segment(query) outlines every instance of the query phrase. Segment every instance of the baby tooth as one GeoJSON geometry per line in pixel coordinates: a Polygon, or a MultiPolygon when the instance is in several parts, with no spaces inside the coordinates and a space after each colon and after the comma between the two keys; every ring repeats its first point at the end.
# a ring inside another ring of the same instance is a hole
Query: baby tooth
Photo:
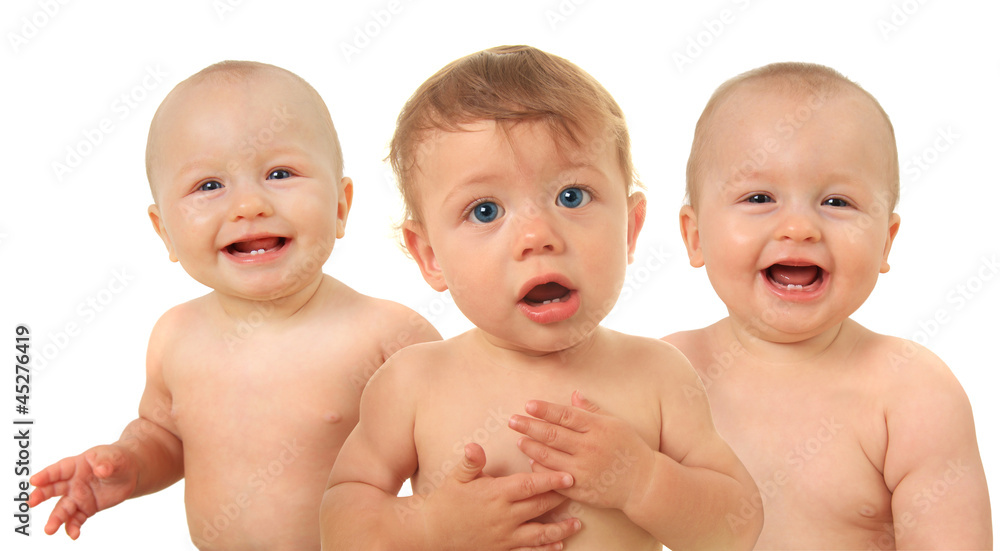
{"type": "Polygon", "coordinates": [[[257,251],[255,250],[251,250],[249,254],[252,255],[256,255],[257,253],[257,251]]]}
{"type": "Polygon", "coordinates": [[[542,305],[546,305],[551,303],[553,301],[549,300],[546,300],[542,302],[542,305]]]}
{"type": "Polygon", "coordinates": [[[555,298],[554,300],[553,298],[551,302],[558,303],[561,301],[561,298],[555,298]]]}
{"type": "Polygon", "coordinates": [[[265,253],[265,249],[260,249],[256,252],[258,252],[258,254],[263,254],[265,253]]]}

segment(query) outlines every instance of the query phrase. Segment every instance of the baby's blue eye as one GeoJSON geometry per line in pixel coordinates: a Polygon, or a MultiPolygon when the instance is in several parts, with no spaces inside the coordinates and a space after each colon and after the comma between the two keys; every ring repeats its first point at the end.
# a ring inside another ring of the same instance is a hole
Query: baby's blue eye
{"type": "Polygon", "coordinates": [[[290,178],[291,174],[288,170],[282,169],[277,169],[272,171],[268,176],[268,179],[283,179],[290,178]]]}
{"type": "Polygon", "coordinates": [[[470,222],[479,223],[488,223],[492,222],[502,215],[504,211],[500,206],[493,202],[487,201],[475,205],[472,210],[468,219],[470,222]]]}
{"type": "Polygon", "coordinates": [[[217,181],[207,181],[200,185],[198,188],[199,191],[213,191],[223,188],[222,184],[217,181]]]}
{"type": "Polygon", "coordinates": [[[832,197],[834,198],[829,198],[825,200],[822,204],[826,206],[837,207],[846,207],[850,206],[848,202],[841,198],[832,197]]]}
{"type": "Polygon", "coordinates": [[[755,204],[761,204],[771,202],[774,200],[768,195],[759,193],[751,195],[747,198],[747,202],[755,204]]]}
{"type": "Polygon", "coordinates": [[[560,192],[557,201],[559,205],[569,208],[578,208],[585,205],[591,201],[591,194],[586,190],[579,188],[572,187],[564,189],[560,192]]]}

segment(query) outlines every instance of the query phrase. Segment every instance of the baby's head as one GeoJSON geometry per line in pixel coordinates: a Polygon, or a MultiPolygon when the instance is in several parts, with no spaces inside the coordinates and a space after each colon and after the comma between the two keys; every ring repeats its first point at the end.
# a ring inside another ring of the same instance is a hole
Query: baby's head
{"type": "MultiPolygon", "coordinates": [[[[696,207],[705,180],[707,167],[719,170],[719,162],[712,154],[714,145],[719,138],[737,130],[726,125],[736,110],[753,106],[755,100],[767,95],[783,103],[783,116],[773,121],[770,134],[762,136],[757,147],[743,151],[742,158],[726,167],[730,173],[726,175],[728,179],[738,180],[756,171],[782,142],[794,139],[796,131],[810,120],[813,113],[820,109],[828,98],[850,96],[868,106],[856,115],[872,118],[871,122],[880,125],[880,131],[870,139],[886,162],[884,205],[890,213],[895,207],[899,194],[899,166],[893,127],[888,116],[875,98],[868,92],[833,69],[822,65],[796,62],[784,62],[771,64],[748,71],[730,79],[718,87],[710,98],[697,123],[687,167],[686,192],[687,202],[696,207]]],[[[739,113],[752,118],[754,112],[739,113]]],[[[719,184],[717,175],[710,183],[719,184]]]]}
{"type": "Polygon", "coordinates": [[[286,297],[316,281],[336,239],[343,236],[352,196],[351,180],[343,177],[342,151],[329,113],[319,94],[307,82],[287,70],[257,62],[227,61],[210,66],[177,85],[162,102],[151,122],[146,153],[147,176],[154,201],[148,213],[172,260],[178,261],[193,278],[224,294],[259,300],[286,297]]]}
{"type": "Polygon", "coordinates": [[[830,68],[805,63],[780,63],[756,69],[725,82],[713,95],[698,122],[688,166],[688,204],[681,209],[681,227],[692,265],[705,266],[712,284],[732,316],[767,340],[796,342],[833,330],[862,304],[873,288],[879,274],[888,270],[887,256],[900,222],[893,210],[899,196],[899,169],[893,130],[886,114],[871,95],[830,68]]]}
{"type": "Polygon", "coordinates": [[[501,342],[534,350],[561,350],[588,335],[615,303],[643,220],[645,202],[636,185],[624,115],[614,99],[593,77],[566,60],[527,46],[507,46],[481,51],[448,64],[419,88],[401,110],[389,155],[407,208],[402,234],[425,279],[439,292],[449,288],[459,307],[472,322],[501,342]]]}

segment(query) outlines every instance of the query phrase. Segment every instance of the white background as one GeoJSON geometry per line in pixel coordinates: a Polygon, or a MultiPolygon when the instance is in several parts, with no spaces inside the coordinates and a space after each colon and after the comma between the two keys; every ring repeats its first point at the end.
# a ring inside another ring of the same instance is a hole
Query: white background
{"type": "MultiPolygon", "coordinates": [[[[903,169],[902,226],[890,258],[892,268],[854,318],[875,331],[919,340],[945,359],[965,387],[974,408],[983,460],[996,497],[1000,458],[1000,402],[996,396],[999,282],[987,261],[1000,258],[997,173],[1000,42],[995,31],[999,9],[993,2],[896,0],[648,2],[591,0],[477,2],[399,1],[378,0],[337,2],[207,0],[161,3],[10,0],[0,10],[3,111],[0,217],[0,334],[12,356],[15,324],[31,326],[36,370],[32,383],[32,471],[96,444],[113,441],[134,416],[143,385],[145,348],[154,321],[169,307],[207,292],[168,259],[145,214],[150,200],[142,159],[148,125],[158,103],[178,81],[223,58],[258,60],[285,67],[310,81],[327,101],[344,146],[347,174],[355,180],[355,200],[345,239],[338,243],[325,271],[365,293],[398,301],[425,314],[448,337],[469,327],[447,296],[434,293],[395,244],[390,226],[401,210],[384,157],[397,113],[414,88],[447,62],[492,45],[524,43],[564,56],[600,79],[622,106],[630,123],[637,169],[648,190],[649,210],[628,284],[631,292],[604,322],[613,329],[653,337],[707,325],[726,314],[703,273],[688,266],[676,224],[683,193],[684,168],[695,121],[714,87],[739,72],[774,61],[799,60],[830,64],[877,96],[894,122],[903,169]],[[57,175],[53,167],[105,120],[106,131],[69,173],[57,175]],[[675,56],[690,48],[691,62],[679,67],[675,56]],[[933,161],[918,169],[910,159],[916,154],[933,161]],[[951,132],[952,142],[936,141],[939,132],[951,132]],[[118,272],[128,285],[108,284],[118,272]],[[104,299],[98,313],[87,301],[104,299]],[[345,56],[345,44],[360,50],[345,56]]],[[[13,535],[16,448],[8,435],[2,444],[2,539],[21,549],[191,549],[183,513],[182,484],[101,513],[84,526],[81,541],[41,533],[51,502],[33,512],[31,538],[13,535]]],[[[8,360],[0,419],[14,420],[13,370],[8,360]]]]}

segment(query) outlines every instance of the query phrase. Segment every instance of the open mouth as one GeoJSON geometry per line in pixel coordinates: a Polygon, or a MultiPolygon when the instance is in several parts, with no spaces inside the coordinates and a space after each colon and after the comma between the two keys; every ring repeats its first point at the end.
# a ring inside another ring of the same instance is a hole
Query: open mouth
{"type": "Polygon", "coordinates": [[[571,290],[560,284],[555,282],[550,282],[534,286],[523,298],[524,302],[530,306],[538,306],[561,302],[569,297],[571,290]]]}
{"type": "Polygon", "coordinates": [[[566,286],[570,283],[564,280],[562,284],[554,280],[559,276],[544,276],[532,282],[527,282],[528,287],[521,289],[524,294],[517,304],[518,309],[530,320],[536,323],[543,324],[555,323],[569,319],[579,310],[581,302],[579,292],[566,286]]]}
{"type": "Polygon", "coordinates": [[[235,242],[225,247],[225,251],[232,256],[239,258],[250,258],[278,251],[286,245],[287,240],[283,237],[270,236],[243,241],[235,242]]]}
{"type": "Polygon", "coordinates": [[[824,281],[826,272],[817,265],[792,265],[779,263],[764,269],[764,276],[773,286],[781,290],[796,292],[805,292],[818,289],[824,281]]]}

